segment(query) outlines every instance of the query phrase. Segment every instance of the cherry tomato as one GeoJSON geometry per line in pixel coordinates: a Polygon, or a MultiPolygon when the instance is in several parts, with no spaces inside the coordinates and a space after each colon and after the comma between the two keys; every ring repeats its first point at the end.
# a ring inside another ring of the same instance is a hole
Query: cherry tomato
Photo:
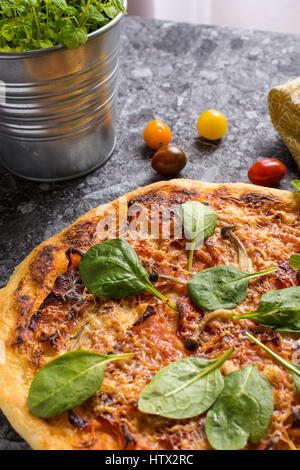
{"type": "Polygon", "coordinates": [[[209,140],[217,140],[222,138],[225,134],[228,128],[227,121],[224,115],[220,112],[216,110],[208,110],[203,113],[200,116],[197,123],[197,128],[200,135],[209,140]]]}
{"type": "Polygon", "coordinates": [[[146,143],[151,149],[156,150],[165,145],[169,144],[172,138],[172,134],[168,126],[163,122],[158,120],[154,120],[149,123],[146,127],[144,131],[144,139],[146,143]]]}
{"type": "Polygon", "coordinates": [[[257,161],[250,169],[248,173],[248,177],[250,181],[254,184],[264,186],[270,186],[274,185],[280,181],[285,175],[287,170],[284,164],[280,161],[276,159],[268,158],[257,161]]]}
{"type": "Polygon", "coordinates": [[[186,156],[183,150],[179,147],[173,144],[169,144],[164,146],[157,151],[154,156],[152,161],[152,165],[153,169],[164,176],[175,176],[186,166],[187,160],[186,156]]]}

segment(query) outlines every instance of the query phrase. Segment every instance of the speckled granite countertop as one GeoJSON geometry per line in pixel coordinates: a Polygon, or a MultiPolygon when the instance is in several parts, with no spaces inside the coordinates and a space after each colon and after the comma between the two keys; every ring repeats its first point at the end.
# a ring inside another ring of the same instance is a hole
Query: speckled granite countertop
{"type": "MultiPolygon", "coordinates": [[[[113,157],[102,167],[89,176],[66,183],[36,184],[16,178],[0,167],[0,287],[5,285],[15,266],[40,242],[63,229],[91,208],[114,199],[127,192],[161,179],[151,168],[150,164],[152,152],[143,145],[142,132],[146,123],[154,118],[160,118],[168,123],[173,131],[174,141],[184,148],[189,158],[188,164],[182,173],[182,177],[217,182],[247,182],[247,169],[260,157],[278,157],[288,166],[288,173],[280,187],[288,189],[290,180],[298,175],[296,164],[272,127],[268,114],[267,103],[267,92],[272,86],[283,83],[299,74],[300,51],[300,36],[195,25],[190,25],[133,18],[126,18],[123,24],[118,123],[118,145],[113,157]],[[208,108],[215,108],[223,111],[229,121],[229,133],[218,147],[204,146],[197,137],[195,123],[199,113],[208,108]]],[[[12,429],[0,412],[0,449],[28,449],[27,445],[12,429]]]]}

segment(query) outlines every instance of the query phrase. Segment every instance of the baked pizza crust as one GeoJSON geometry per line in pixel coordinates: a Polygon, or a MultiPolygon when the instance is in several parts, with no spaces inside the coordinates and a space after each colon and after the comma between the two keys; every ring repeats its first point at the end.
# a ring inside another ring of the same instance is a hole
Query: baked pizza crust
{"type": "MultiPolygon", "coordinates": [[[[55,426],[46,420],[37,418],[32,415],[27,407],[26,402],[31,381],[26,376],[27,363],[8,344],[14,330],[17,318],[14,303],[14,294],[20,283],[26,276],[38,253],[48,246],[59,245],[64,236],[70,229],[85,221],[91,220],[99,213],[109,212],[115,203],[119,203],[118,199],[111,203],[100,206],[88,212],[80,218],[72,225],[63,231],[40,244],[15,270],[6,287],[0,290],[0,350],[5,344],[5,362],[0,354],[0,407],[3,412],[13,427],[29,444],[34,450],[53,450],[74,449],[71,444],[74,431],[70,428],[59,425],[58,419],[55,426]]],[[[274,197],[291,208],[299,209],[300,195],[294,192],[262,187],[241,183],[226,184],[212,183],[181,179],[177,179],[166,182],[162,181],[135,190],[125,196],[129,200],[153,191],[161,190],[168,191],[199,191],[208,193],[224,189],[233,197],[237,198],[246,192],[253,192],[257,194],[274,197]]],[[[28,287],[35,300],[34,308],[38,307],[50,291],[56,277],[68,267],[64,248],[55,251],[51,272],[47,274],[46,279],[41,287],[34,284],[28,287]]],[[[115,443],[110,442],[108,434],[103,433],[101,449],[114,449],[115,443]]]]}

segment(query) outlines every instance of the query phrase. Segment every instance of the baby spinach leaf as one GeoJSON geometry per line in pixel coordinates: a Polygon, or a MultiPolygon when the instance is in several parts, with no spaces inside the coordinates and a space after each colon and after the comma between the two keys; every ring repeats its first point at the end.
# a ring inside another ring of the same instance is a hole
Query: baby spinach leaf
{"type": "Polygon", "coordinates": [[[210,360],[201,358],[193,357],[182,359],[174,362],[160,370],[142,392],[140,396],[138,406],[140,411],[165,417],[177,419],[183,419],[196,416],[207,410],[214,402],[223,389],[223,378],[220,371],[222,364],[230,357],[233,352],[233,347],[217,358],[210,360]]]}
{"type": "Polygon", "coordinates": [[[205,427],[208,440],[213,447],[219,450],[235,450],[242,449],[246,445],[249,438],[253,444],[257,443],[262,437],[266,431],[270,423],[272,417],[274,406],[274,400],[272,388],[265,378],[260,374],[256,366],[251,365],[234,372],[224,378],[224,388],[221,394],[207,415],[205,427]]]}
{"type": "Polygon", "coordinates": [[[300,191],[300,180],[293,180],[291,183],[294,188],[298,191],[300,191]]]}
{"type": "Polygon", "coordinates": [[[230,395],[222,393],[212,408],[208,411],[205,426],[206,433],[208,440],[212,447],[218,450],[236,450],[243,449],[246,445],[250,436],[251,422],[250,416],[257,415],[257,406],[255,402],[250,396],[243,394],[237,399],[236,395],[230,395]]]}
{"type": "MultiPolygon", "coordinates": [[[[166,301],[168,300],[159,292],[154,287],[151,283],[147,272],[144,268],[140,259],[129,243],[125,240],[117,238],[105,241],[92,247],[82,256],[79,267],[81,279],[90,292],[105,298],[114,298],[119,299],[128,296],[136,295],[147,291],[151,293],[161,300],[166,301]]],[[[169,302],[167,302],[170,307],[177,310],[176,306],[169,302]]]]}
{"type": "Polygon", "coordinates": [[[98,389],[103,381],[105,365],[110,361],[122,359],[134,356],[134,354],[113,355],[109,356],[102,355],[89,351],[79,350],[66,353],[53,360],[40,369],[35,376],[31,385],[27,402],[30,411],[36,416],[43,418],[50,418],[58,415],[67,410],[72,409],[80,405],[95,393],[98,389]]]}
{"type": "Polygon", "coordinates": [[[300,286],[288,288],[278,290],[272,290],[264,294],[263,295],[260,300],[258,309],[253,312],[234,316],[234,320],[247,319],[254,320],[263,325],[271,328],[275,331],[296,332],[300,332],[300,286]]]}
{"type": "Polygon", "coordinates": [[[295,386],[299,394],[300,394],[300,365],[294,363],[286,360],[274,352],[249,333],[247,332],[246,331],[246,336],[263,349],[272,357],[277,361],[283,366],[288,369],[292,376],[294,381],[295,386]]]}
{"type": "Polygon", "coordinates": [[[297,254],[293,254],[290,256],[289,263],[291,267],[297,270],[300,270],[300,255],[298,252],[297,254]]]}
{"type": "Polygon", "coordinates": [[[268,274],[274,272],[278,268],[273,268],[255,273],[245,273],[234,267],[230,266],[216,266],[202,271],[193,276],[188,282],[187,287],[189,296],[195,305],[202,309],[207,310],[231,309],[241,303],[247,297],[248,283],[250,279],[268,274]]]}
{"type": "Polygon", "coordinates": [[[190,250],[188,270],[191,271],[194,251],[196,246],[214,233],[216,226],[218,217],[217,213],[207,206],[196,201],[190,201],[182,204],[182,211],[181,215],[185,236],[191,240],[191,246],[190,250]]]}

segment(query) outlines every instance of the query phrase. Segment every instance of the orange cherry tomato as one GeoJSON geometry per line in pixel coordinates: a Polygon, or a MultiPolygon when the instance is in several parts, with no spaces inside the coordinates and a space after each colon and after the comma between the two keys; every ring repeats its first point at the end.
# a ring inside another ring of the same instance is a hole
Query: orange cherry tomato
{"type": "Polygon", "coordinates": [[[168,126],[163,122],[159,120],[154,120],[149,123],[146,127],[144,131],[144,139],[146,143],[151,149],[156,150],[165,145],[169,144],[172,138],[172,134],[168,126]]]}
{"type": "Polygon", "coordinates": [[[257,161],[250,169],[248,173],[248,177],[250,181],[254,184],[264,186],[272,186],[278,183],[286,174],[287,169],[284,164],[280,161],[272,158],[268,158],[257,161]]]}

